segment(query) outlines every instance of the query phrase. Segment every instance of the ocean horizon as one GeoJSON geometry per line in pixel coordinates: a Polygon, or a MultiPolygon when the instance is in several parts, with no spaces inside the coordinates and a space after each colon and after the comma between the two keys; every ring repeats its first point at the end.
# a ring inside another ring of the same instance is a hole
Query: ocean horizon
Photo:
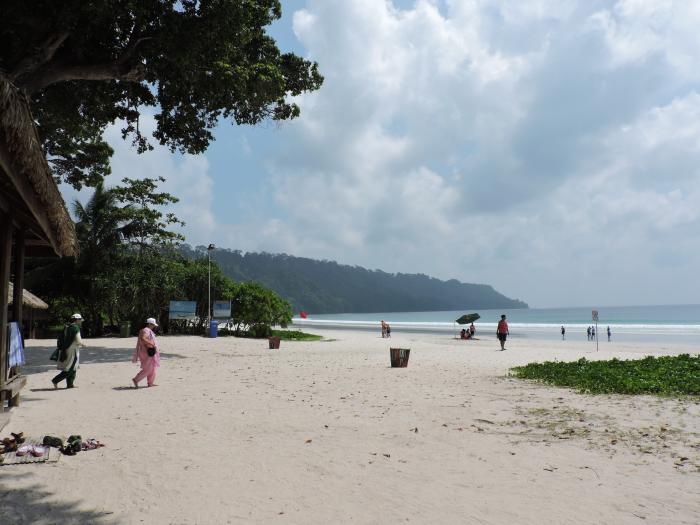
{"type": "Polygon", "coordinates": [[[381,319],[391,324],[393,332],[456,333],[461,327],[453,322],[464,313],[478,313],[481,317],[475,324],[478,336],[481,331],[492,334],[502,313],[508,318],[511,336],[515,338],[530,338],[561,339],[560,327],[565,326],[567,337],[578,339],[585,338],[587,327],[597,325],[592,319],[592,310],[598,310],[599,341],[607,340],[606,330],[610,327],[613,341],[649,341],[689,343],[700,342],[700,304],[686,305],[661,305],[639,306],[506,309],[467,309],[456,311],[392,312],[330,314],[308,314],[306,320],[296,316],[293,320],[294,326],[301,328],[331,328],[369,330],[378,330],[381,319]]]}

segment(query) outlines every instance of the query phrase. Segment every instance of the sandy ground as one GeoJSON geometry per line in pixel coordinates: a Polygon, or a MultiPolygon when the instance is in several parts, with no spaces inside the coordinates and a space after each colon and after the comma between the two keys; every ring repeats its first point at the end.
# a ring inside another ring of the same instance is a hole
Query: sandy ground
{"type": "Polygon", "coordinates": [[[31,436],[79,434],[104,441],[108,447],[60,459],[59,463],[0,467],[0,523],[193,524],[256,523],[329,524],[333,523],[602,524],[700,524],[700,402],[696,399],[584,395],[509,378],[506,373],[511,366],[537,360],[624,357],[679,353],[698,349],[606,343],[596,355],[594,346],[585,342],[513,341],[500,353],[494,336],[464,342],[440,335],[394,334],[390,342],[373,333],[326,331],[324,342],[283,342],[280,350],[268,350],[266,341],[227,338],[161,337],[163,357],[156,388],[130,389],[136,369],[129,361],[135,339],[90,340],[73,390],[52,390],[50,348],[32,340],[28,353],[29,386],[4,433],[23,431],[31,436]],[[390,369],[388,346],[412,348],[408,369],[390,369]]]}

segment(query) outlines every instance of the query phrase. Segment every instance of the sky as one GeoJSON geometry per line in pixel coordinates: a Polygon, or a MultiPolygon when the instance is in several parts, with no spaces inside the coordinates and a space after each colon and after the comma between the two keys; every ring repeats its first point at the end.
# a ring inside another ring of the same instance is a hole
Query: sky
{"type": "MultiPolygon", "coordinates": [[[[269,29],[281,48],[317,61],[326,81],[319,91],[298,97],[302,117],[290,122],[241,127],[222,122],[208,151],[201,156],[175,155],[163,147],[139,156],[120,138],[118,123],[105,134],[115,150],[112,179],[164,175],[168,180],[163,188],[181,199],[172,209],[187,223],[183,231],[189,244],[310,257],[392,272],[423,273],[440,278],[489,284],[505,295],[527,301],[531,307],[640,305],[700,303],[700,243],[696,242],[700,216],[700,2],[676,0],[282,0],[284,16],[269,29]]],[[[145,116],[140,128],[153,127],[153,120],[145,116]]]]}

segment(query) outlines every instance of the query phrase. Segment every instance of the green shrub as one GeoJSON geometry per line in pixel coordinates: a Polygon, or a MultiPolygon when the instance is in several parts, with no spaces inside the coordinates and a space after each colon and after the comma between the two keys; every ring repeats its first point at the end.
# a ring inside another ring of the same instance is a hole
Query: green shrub
{"type": "Polygon", "coordinates": [[[624,360],[614,359],[606,361],[589,361],[584,358],[574,362],[556,362],[532,363],[511,369],[511,376],[539,381],[548,384],[575,388],[580,392],[597,394],[601,393],[675,395],[700,395],[700,355],[683,354],[678,356],[647,357],[639,360],[624,360]]]}

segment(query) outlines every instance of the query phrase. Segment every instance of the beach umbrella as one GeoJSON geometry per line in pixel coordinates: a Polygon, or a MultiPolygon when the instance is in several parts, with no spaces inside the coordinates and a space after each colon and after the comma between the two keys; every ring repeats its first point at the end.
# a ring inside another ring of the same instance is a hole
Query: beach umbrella
{"type": "Polygon", "coordinates": [[[479,319],[480,315],[477,313],[473,313],[471,314],[467,314],[463,315],[455,321],[456,323],[461,325],[465,324],[469,324],[479,319]]]}
{"type": "Polygon", "coordinates": [[[465,314],[463,315],[459,318],[453,322],[462,325],[471,323],[479,319],[480,315],[477,313],[474,313],[470,314],[465,314]]]}

